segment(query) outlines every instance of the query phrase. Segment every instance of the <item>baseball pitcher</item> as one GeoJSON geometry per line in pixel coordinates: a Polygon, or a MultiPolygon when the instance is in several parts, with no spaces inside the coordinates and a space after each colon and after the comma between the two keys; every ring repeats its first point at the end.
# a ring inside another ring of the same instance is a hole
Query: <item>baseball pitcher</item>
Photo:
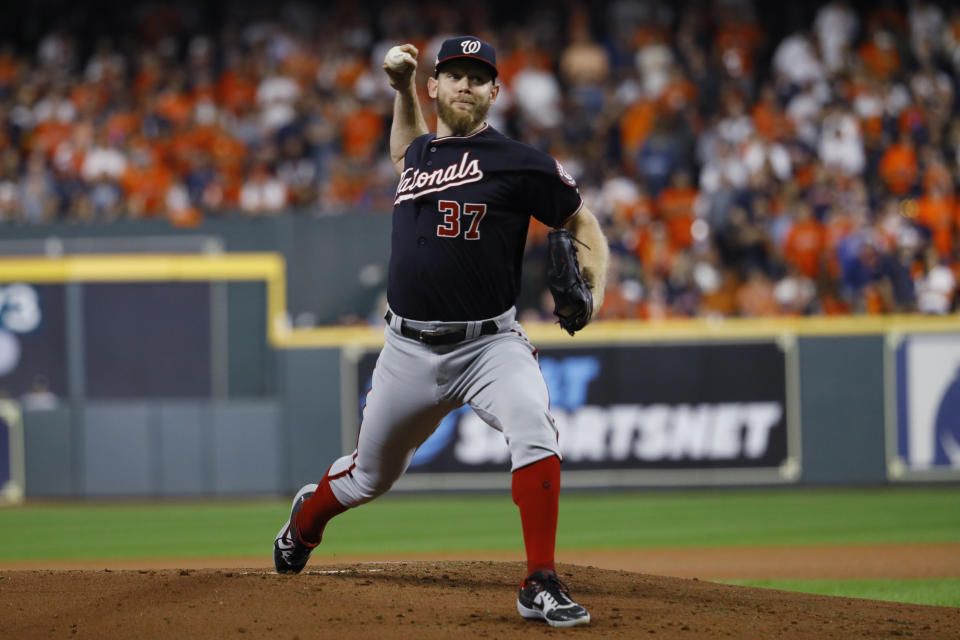
{"type": "Polygon", "coordinates": [[[554,557],[562,460],[547,390],[534,347],[515,318],[522,260],[530,215],[556,230],[550,233],[548,276],[561,326],[572,334],[583,327],[602,305],[608,260],[608,246],[594,215],[585,207],[573,178],[550,155],[506,137],[485,123],[486,114],[498,95],[496,54],[491,44],[468,35],[444,40],[426,88],[438,111],[437,133],[428,133],[414,85],[419,51],[410,43],[389,51],[382,66],[396,92],[389,149],[399,177],[394,205],[385,338],[366,400],[356,450],[333,462],[319,483],[306,485],[295,495],[289,518],[274,540],[274,564],[280,573],[300,573],[332,517],[386,493],[407,468],[415,452],[447,413],[467,403],[485,422],[502,433],[510,449],[513,500],[519,508],[528,570],[520,588],[516,607],[524,618],[543,620],[552,626],[573,626],[590,622],[588,610],[576,603],[555,572],[554,557]]]}

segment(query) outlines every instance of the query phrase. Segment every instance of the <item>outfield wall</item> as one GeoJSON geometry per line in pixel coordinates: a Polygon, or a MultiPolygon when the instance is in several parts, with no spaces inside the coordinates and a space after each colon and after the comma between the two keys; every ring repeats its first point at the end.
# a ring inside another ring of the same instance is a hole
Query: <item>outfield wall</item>
{"type": "MultiPolygon", "coordinates": [[[[733,385],[716,371],[727,362],[703,366],[704,359],[717,358],[716,346],[729,355],[745,347],[741,341],[646,346],[596,345],[577,348],[543,346],[540,358],[555,367],[566,358],[581,362],[606,351],[600,362],[617,367],[607,356],[617,352],[663,360],[700,351],[699,363],[678,357],[675,374],[699,381],[674,395],[663,385],[639,394],[637,405],[697,407],[696,394],[705,391],[703,406],[720,405],[720,411],[704,410],[710,421],[722,420],[722,407],[760,407],[756,432],[767,430],[756,452],[740,451],[733,443],[747,447],[751,439],[745,427],[733,426],[734,439],[675,436],[654,455],[630,456],[610,444],[617,435],[603,401],[625,416],[623,397],[637,389],[632,384],[603,389],[600,403],[572,408],[562,391],[553,394],[566,458],[566,486],[658,486],[878,484],[908,479],[956,481],[955,466],[940,464],[906,473],[899,467],[886,423],[885,339],[881,336],[800,337],[787,367],[796,367],[798,375],[784,391],[782,421],[779,410],[772,411],[774,425],[763,423],[763,410],[778,403],[776,388],[792,377],[789,371],[755,395],[751,381],[733,385]],[[605,446],[598,449],[591,431],[604,431],[605,446]],[[587,431],[570,441],[569,433],[587,431]]],[[[350,428],[358,410],[349,401],[362,374],[351,368],[357,352],[348,357],[338,348],[277,349],[279,395],[264,398],[68,400],[57,408],[23,410],[26,460],[26,492],[28,497],[144,497],[284,493],[317,476],[335,456],[352,447],[355,430],[350,428]]],[[[433,458],[412,468],[399,486],[409,489],[507,487],[506,459],[496,450],[497,434],[484,429],[491,437],[481,437],[471,411],[455,414],[452,440],[435,445],[433,458]],[[467,451],[467,467],[452,452],[467,451]]],[[[770,342],[745,342],[762,357],[770,342]]],[[[375,354],[375,347],[360,353],[375,354]]]]}
{"type": "MultiPolygon", "coordinates": [[[[27,497],[149,497],[287,493],[321,474],[332,459],[354,447],[362,399],[382,336],[382,329],[354,328],[306,329],[292,326],[288,255],[275,252],[196,252],[195,240],[174,235],[162,241],[124,239],[107,251],[97,242],[66,255],[0,257],[0,388],[21,401],[27,497]],[[50,392],[30,392],[40,374],[50,392]]],[[[566,487],[877,484],[907,481],[957,481],[960,477],[960,323],[954,318],[907,317],[597,323],[571,339],[554,325],[530,325],[527,332],[538,347],[566,459],[566,487]]],[[[419,452],[399,488],[418,490],[508,487],[503,440],[467,410],[453,413],[419,452]]]]}
{"type": "MultiPolygon", "coordinates": [[[[572,340],[552,325],[527,327],[540,350],[541,367],[548,382],[566,457],[565,486],[591,487],[876,484],[907,480],[957,480],[956,461],[934,447],[913,455],[909,448],[924,449],[922,430],[901,430],[910,408],[898,406],[897,387],[942,387],[935,413],[948,411],[955,384],[950,379],[960,360],[960,334],[918,324],[910,334],[882,328],[878,334],[850,334],[856,322],[836,323],[837,334],[811,335],[808,322],[775,323],[764,332],[742,321],[729,321],[720,326],[690,323],[663,325],[594,325],[572,340]],[[914,373],[926,375],[942,360],[949,361],[939,378],[910,382],[914,373]],[[917,343],[919,356],[904,347],[917,343]]],[[[171,377],[196,367],[208,373],[197,382],[165,383],[164,390],[181,397],[130,395],[156,384],[153,372],[131,381],[132,373],[90,384],[92,367],[73,361],[65,374],[69,392],[52,408],[25,401],[23,411],[27,497],[149,497],[286,493],[319,475],[334,457],[353,447],[366,380],[375,360],[382,329],[291,331],[281,343],[270,347],[272,382],[259,386],[260,395],[237,396],[209,384],[212,355],[180,354],[173,365],[161,362],[171,348],[156,333],[146,334],[137,356],[148,369],[158,361],[171,377]]],[[[422,448],[399,488],[417,490],[507,487],[509,478],[502,439],[467,410],[456,412],[422,448]]],[[[67,352],[77,358],[90,357],[89,331],[67,330],[67,352]]],[[[926,429],[932,436],[956,435],[956,422],[926,429]]],[[[262,358],[249,365],[230,356],[231,367],[260,366],[262,358]]]]}

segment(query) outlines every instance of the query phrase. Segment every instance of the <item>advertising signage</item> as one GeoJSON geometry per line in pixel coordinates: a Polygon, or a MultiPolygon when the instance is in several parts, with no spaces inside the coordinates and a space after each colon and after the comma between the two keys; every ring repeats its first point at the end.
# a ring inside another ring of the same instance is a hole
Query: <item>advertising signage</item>
{"type": "Polygon", "coordinates": [[[0,398],[0,506],[5,502],[20,502],[24,495],[25,478],[23,425],[19,405],[14,401],[0,398]]]}
{"type": "MultiPolygon", "coordinates": [[[[581,348],[543,348],[538,359],[549,390],[564,460],[565,484],[588,481],[587,471],[634,472],[635,483],[689,483],[693,475],[706,482],[784,481],[783,471],[798,454],[788,433],[786,354],[776,342],[597,346],[581,348]]],[[[499,472],[509,469],[509,454],[502,434],[489,426],[467,405],[450,413],[417,452],[406,475],[499,472]]],[[[369,387],[377,353],[366,353],[357,361],[358,412],[369,387]]],[[[799,469],[795,469],[786,479],[795,479],[799,469]]]]}
{"type": "Polygon", "coordinates": [[[954,481],[960,478],[960,333],[936,335],[909,335],[904,337],[894,349],[894,387],[895,409],[892,413],[893,429],[888,429],[888,476],[891,480],[954,481]]]}
{"type": "Polygon", "coordinates": [[[64,287],[60,285],[34,285],[22,283],[0,284],[0,397],[21,398],[26,394],[40,390],[62,396],[67,395],[67,370],[65,304],[64,287]]]}

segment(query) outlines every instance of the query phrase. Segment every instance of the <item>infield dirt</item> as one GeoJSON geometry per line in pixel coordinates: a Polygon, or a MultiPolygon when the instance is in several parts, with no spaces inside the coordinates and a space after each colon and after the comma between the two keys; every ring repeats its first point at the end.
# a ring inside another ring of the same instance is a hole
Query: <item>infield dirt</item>
{"type": "Polygon", "coordinates": [[[512,639],[564,633],[579,638],[759,638],[832,639],[901,637],[960,638],[960,609],[812,595],[725,585],[694,578],[669,577],[571,564],[557,566],[576,599],[593,613],[591,625],[572,629],[551,629],[542,623],[523,621],[515,610],[515,595],[524,566],[516,562],[439,560],[380,563],[352,562],[329,563],[320,557],[301,575],[278,575],[263,567],[221,569],[5,569],[0,572],[0,638],[89,638],[103,640],[139,638],[271,638],[295,640],[335,638],[418,639],[469,637],[512,639]]]}

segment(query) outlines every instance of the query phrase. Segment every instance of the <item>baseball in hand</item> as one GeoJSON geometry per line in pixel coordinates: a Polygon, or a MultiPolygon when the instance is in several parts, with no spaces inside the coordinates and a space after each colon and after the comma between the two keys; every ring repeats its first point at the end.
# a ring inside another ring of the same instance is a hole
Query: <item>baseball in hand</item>
{"type": "Polygon", "coordinates": [[[405,67],[414,65],[414,58],[400,46],[393,46],[387,53],[385,57],[384,63],[391,71],[398,72],[403,71],[405,67]]]}

